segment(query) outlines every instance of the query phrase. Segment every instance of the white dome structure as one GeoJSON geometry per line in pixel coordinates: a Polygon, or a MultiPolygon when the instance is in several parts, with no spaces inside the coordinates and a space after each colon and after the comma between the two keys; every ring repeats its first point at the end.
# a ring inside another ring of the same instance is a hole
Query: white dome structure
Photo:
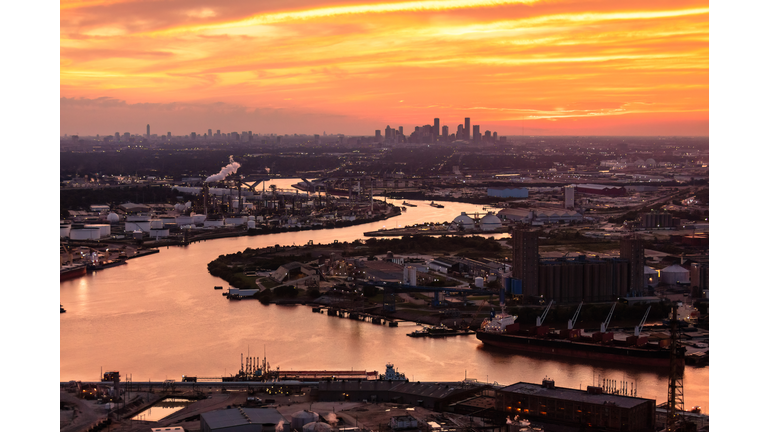
{"type": "Polygon", "coordinates": [[[690,280],[690,272],[678,264],[674,264],[665,268],[661,270],[661,282],[666,284],[673,285],[679,283],[688,283],[690,280]]]}
{"type": "Polygon", "coordinates": [[[458,227],[462,226],[466,229],[470,229],[474,228],[474,220],[470,217],[464,212],[463,212],[458,216],[451,223],[452,227],[458,228],[458,227]]]}
{"type": "Polygon", "coordinates": [[[302,428],[302,432],[331,432],[332,428],[329,424],[317,421],[316,422],[312,422],[305,424],[302,428]]]}
{"type": "Polygon", "coordinates": [[[110,212],[107,216],[107,220],[110,224],[117,223],[120,221],[120,216],[113,212],[110,212]]]}
{"type": "Polygon", "coordinates": [[[482,231],[493,231],[499,228],[501,228],[502,224],[501,220],[497,216],[490,212],[488,212],[480,221],[480,227],[482,231]]]}
{"type": "Polygon", "coordinates": [[[318,414],[314,412],[306,410],[302,410],[291,415],[291,428],[297,430],[302,430],[305,425],[310,423],[317,422],[319,418],[318,414]]]}

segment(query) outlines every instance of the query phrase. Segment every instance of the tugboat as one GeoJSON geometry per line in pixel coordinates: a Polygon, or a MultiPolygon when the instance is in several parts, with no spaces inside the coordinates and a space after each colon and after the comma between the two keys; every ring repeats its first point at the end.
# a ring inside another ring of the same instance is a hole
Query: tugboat
{"type": "Polygon", "coordinates": [[[404,206],[411,207],[417,207],[417,205],[403,201],[402,205],[404,206]]]}
{"type": "Polygon", "coordinates": [[[408,336],[413,337],[425,337],[430,336],[430,332],[428,327],[424,327],[420,329],[407,334],[408,336]]]}
{"type": "Polygon", "coordinates": [[[399,381],[403,381],[407,382],[408,380],[405,375],[405,374],[397,372],[394,368],[394,365],[391,363],[387,363],[386,368],[385,374],[379,374],[379,380],[399,381]]]}
{"type": "Polygon", "coordinates": [[[439,204],[432,201],[430,204],[430,206],[437,208],[444,208],[444,205],[439,204]]]}

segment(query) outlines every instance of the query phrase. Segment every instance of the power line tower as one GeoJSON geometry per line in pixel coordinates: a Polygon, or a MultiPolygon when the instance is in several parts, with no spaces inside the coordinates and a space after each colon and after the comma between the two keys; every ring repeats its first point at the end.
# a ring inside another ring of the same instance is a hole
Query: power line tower
{"type": "Polygon", "coordinates": [[[685,410],[684,405],[683,379],[684,371],[684,355],[685,349],[680,346],[681,333],[677,315],[677,303],[673,303],[672,310],[672,316],[670,320],[670,332],[671,336],[670,353],[670,369],[668,390],[666,431],[671,432],[681,430],[685,430],[684,417],[682,414],[685,410]]]}

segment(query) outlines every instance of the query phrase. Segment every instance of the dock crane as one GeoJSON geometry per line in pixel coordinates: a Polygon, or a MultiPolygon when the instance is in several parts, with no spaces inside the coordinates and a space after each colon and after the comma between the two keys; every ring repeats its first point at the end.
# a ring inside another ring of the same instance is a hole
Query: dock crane
{"type": "Polygon", "coordinates": [[[549,311],[552,304],[553,304],[554,300],[551,300],[541,316],[536,318],[536,326],[539,327],[541,326],[549,311]]]}
{"type": "Polygon", "coordinates": [[[605,322],[601,323],[601,326],[600,331],[602,333],[606,333],[609,324],[611,319],[617,303],[615,301],[613,305],[614,306],[612,306],[606,319],[605,322]]]}
{"type": "Polygon", "coordinates": [[[646,321],[648,316],[651,309],[651,306],[649,306],[646,311],[639,325],[634,328],[634,336],[640,336],[640,333],[646,321]]]}
{"type": "Polygon", "coordinates": [[[582,301],[577,308],[573,318],[568,321],[568,330],[572,330],[573,329],[576,322],[581,309],[583,305],[583,301],[582,301]]]}

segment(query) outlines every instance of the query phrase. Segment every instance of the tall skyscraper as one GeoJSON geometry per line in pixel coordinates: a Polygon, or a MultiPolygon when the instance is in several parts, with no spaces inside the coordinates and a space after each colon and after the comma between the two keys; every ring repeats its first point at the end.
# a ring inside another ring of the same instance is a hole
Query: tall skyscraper
{"type": "Polygon", "coordinates": [[[381,130],[375,130],[375,142],[381,142],[382,138],[381,134],[381,130]]]}
{"type": "Polygon", "coordinates": [[[438,118],[434,118],[434,125],[432,129],[433,137],[434,135],[435,140],[439,137],[440,129],[440,119],[438,118]]]}
{"type": "Polygon", "coordinates": [[[207,135],[209,136],[207,137],[212,137],[212,129],[208,129],[207,135]]]}
{"type": "Polygon", "coordinates": [[[464,129],[463,128],[464,133],[464,137],[462,137],[466,140],[469,140],[470,138],[470,118],[466,117],[468,118],[465,118],[464,129]]]}
{"type": "Polygon", "coordinates": [[[539,263],[538,244],[538,233],[522,228],[516,228],[512,233],[512,277],[522,280],[522,293],[526,296],[534,296],[538,295],[538,267],[539,263]]]}
{"type": "Polygon", "coordinates": [[[473,125],[473,131],[472,129],[473,135],[473,137],[472,138],[474,142],[479,143],[481,139],[480,125],[473,125]]]}
{"type": "Polygon", "coordinates": [[[442,136],[444,141],[448,141],[449,137],[449,129],[447,125],[444,125],[442,128],[442,136]]]}
{"type": "Polygon", "coordinates": [[[170,141],[171,137],[171,132],[169,132],[171,131],[167,132],[167,137],[170,141]]]}
{"type": "Polygon", "coordinates": [[[150,135],[150,126],[151,125],[147,124],[146,131],[146,138],[149,139],[150,135]]]}
{"type": "Polygon", "coordinates": [[[464,130],[463,125],[459,124],[457,128],[456,139],[464,139],[464,130]]]}
{"type": "Polygon", "coordinates": [[[620,239],[620,258],[629,261],[629,280],[628,289],[636,295],[642,295],[644,284],[644,269],[645,265],[644,248],[641,240],[634,237],[628,237],[620,239]]]}
{"type": "Polygon", "coordinates": [[[115,132],[115,141],[119,141],[120,139],[120,134],[119,132],[115,132]]]}

